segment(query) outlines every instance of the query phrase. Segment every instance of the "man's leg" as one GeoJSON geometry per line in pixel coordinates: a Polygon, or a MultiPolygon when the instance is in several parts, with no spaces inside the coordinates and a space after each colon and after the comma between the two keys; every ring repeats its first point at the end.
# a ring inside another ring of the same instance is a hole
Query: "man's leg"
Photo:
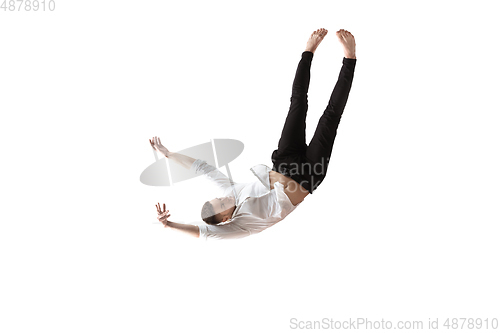
{"type": "Polygon", "coordinates": [[[292,95],[290,99],[290,106],[278,145],[277,153],[283,156],[303,153],[307,147],[305,141],[306,118],[308,107],[308,91],[310,80],[310,68],[313,57],[313,53],[305,50],[302,54],[301,59],[298,65],[292,88],[292,95]]]}
{"type": "Polygon", "coordinates": [[[307,94],[310,80],[310,68],[314,52],[328,31],[324,29],[319,29],[312,33],[306,45],[306,49],[302,54],[301,59],[298,65],[292,87],[292,95],[290,100],[291,104],[289,110],[278,145],[278,149],[273,151],[272,158],[275,171],[281,172],[279,167],[286,159],[289,163],[295,156],[299,156],[305,153],[307,146],[305,141],[306,118],[308,106],[307,94]]]}
{"type": "Polygon", "coordinates": [[[336,84],[332,93],[328,104],[318,123],[315,133],[306,151],[306,158],[310,168],[311,182],[311,190],[314,191],[325,178],[328,165],[337,131],[338,126],[345,107],[352,84],[356,62],[354,37],[347,31],[340,30],[337,34],[344,48],[344,55],[343,64],[336,84]]]}

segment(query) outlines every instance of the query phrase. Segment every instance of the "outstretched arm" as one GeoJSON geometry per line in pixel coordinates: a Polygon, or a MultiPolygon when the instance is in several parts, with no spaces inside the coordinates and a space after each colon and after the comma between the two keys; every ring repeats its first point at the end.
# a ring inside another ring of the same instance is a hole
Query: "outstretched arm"
{"type": "Polygon", "coordinates": [[[195,174],[204,174],[220,188],[224,190],[228,187],[233,186],[234,182],[215,167],[209,164],[205,161],[200,159],[200,160],[178,153],[171,152],[165,147],[161,143],[160,138],[154,136],[153,139],[148,140],[153,148],[161,153],[168,158],[173,160],[180,165],[188,169],[193,169],[195,174]],[[194,162],[198,161],[198,163],[194,162]]]}
{"type": "Polygon", "coordinates": [[[163,211],[159,203],[156,207],[159,214],[157,218],[165,227],[165,228],[169,228],[174,229],[197,238],[199,238],[199,227],[195,225],[177,223],[170,221],[168,221],[168,217],[170,217],[169,211],[166,208],[165,204],[163,204],[163,211]]]}
{"type": "Polygon", "coordinates": [[[152,137],[154,138],[149,140],[152,147],[156,150],[163,154],[167,158],[172,160],[184,167],[188,169],[190,169],[195,159],[188,156],[177,153],[171,152],[165,147],[161,144],[160,138],[156,137],[152,137]]]}

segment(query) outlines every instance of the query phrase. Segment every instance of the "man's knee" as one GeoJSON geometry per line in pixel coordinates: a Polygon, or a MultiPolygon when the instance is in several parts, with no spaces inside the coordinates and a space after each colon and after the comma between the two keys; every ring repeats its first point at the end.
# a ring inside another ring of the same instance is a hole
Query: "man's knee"
{"type": "Polygon", "coordinates": [[[294,88],[292,91],[292,96],[291,94],[290,102],[307,103],[308,99],[308,95],[307,91],[304,91],[303,88],[294,88]]]}

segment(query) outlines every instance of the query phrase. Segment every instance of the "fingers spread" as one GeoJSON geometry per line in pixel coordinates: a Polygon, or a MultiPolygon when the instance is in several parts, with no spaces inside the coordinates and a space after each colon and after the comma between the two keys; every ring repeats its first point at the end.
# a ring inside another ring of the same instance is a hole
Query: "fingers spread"
{"type": "Polygon", "coordinates": [[[166,219],[171,216],[170,215],[169,213],[168,213],[163,213],[157,216],[158,219],[166,219]]]}

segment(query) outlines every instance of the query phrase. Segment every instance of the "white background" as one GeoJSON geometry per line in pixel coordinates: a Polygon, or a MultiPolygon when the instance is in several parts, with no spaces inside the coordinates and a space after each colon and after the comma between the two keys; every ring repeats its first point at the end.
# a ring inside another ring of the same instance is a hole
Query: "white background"
{"type": "Polygon", "coordinates": [[[0,78],[2,198],[0,240],[0,331],[9,332],[292,332],[291,318],[299,321],[366,319],[374,321],[422,320],[426,326],[429,318],[500,318],[499,225],[499,107],[498,96],[499,58],[496,2],[388,1],[56,1],[55,12],[0,11],[0,78]],[[139,174],[155,160],[148,139],[156,135],[173,152],[217,138],[239,139],[246,145],[243,152],[230,166],[233,178],[240,183],[256,180],[248,168],[259,163],[271,165],[271,153],[276,148],[288,108],[294,74],[309,35],[322,26],[330,31],[314,55],[311,73],[307,135],[309,141],[337,79],[344,55],[334,32],[343,28],[355,35],[358,59],[352,90],[338,131],[327,179],[286,219],[260,234],[239,241],[207,242],[168,230],[156,223],[155,202],[166,202],[175,222],[198,223],[202,203],[213,196],[200,177],[169,187],[149,187],[139,182],[139,174]]]}

